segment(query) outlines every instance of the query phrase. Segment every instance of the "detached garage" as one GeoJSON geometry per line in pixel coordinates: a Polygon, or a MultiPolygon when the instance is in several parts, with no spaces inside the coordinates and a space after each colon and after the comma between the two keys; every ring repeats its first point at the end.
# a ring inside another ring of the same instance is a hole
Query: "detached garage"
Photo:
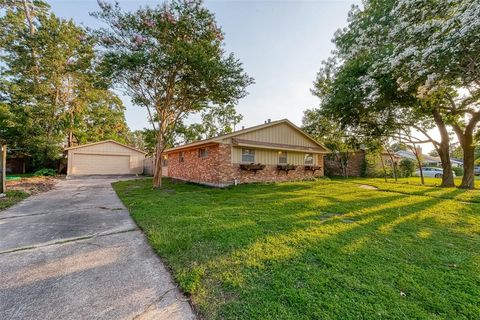
{"type": "Polygon", "coordinates": [[[68,152],[68,164],[67,175],[116,175],[139,174],[143,174],[143,163],[146,153],[137,149],[127,146],[112,140],[103,141],[64,149],[68,152]]]}

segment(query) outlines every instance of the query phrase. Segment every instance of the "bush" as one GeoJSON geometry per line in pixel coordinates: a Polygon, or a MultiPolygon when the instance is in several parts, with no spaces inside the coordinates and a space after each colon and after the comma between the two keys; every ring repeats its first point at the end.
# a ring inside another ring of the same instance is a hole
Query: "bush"
{"type": "Polygon", "coordinates": [[[455,173],[456,176],[463,176],[464,172],[463,168],[461,167],[453,167],[452,169],[455,173]]]}
{"type": "Polygon", "coordinates": [[[368,173],[368,163],[366,157],[363,159],[362,160],[360,170],[360,176],[363,177],[367,177],[368,173]]]}
{"type": "Polygon", "coordinates": [[[34,176],[56,176],[56,170],[48,168],[44,168],[37,170],[34,174],[34,176]]]}
{"type": "Polygon", "coordinates": [[[410,177],[414,174],[416,167],[415,163],[413,160],[409,159],[402,159],[399,164],[399,175],[402,177],[410,177]]]}

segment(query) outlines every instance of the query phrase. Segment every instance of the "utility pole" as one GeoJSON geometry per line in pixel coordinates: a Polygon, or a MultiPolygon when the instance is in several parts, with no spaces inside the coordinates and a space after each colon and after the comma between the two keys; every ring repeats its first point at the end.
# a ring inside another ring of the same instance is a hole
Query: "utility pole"
{"type": "Polygon", "coordinates": [[[5,145],[1,145],[0,152],[0,194],[6,192],[6,156],[7,146],[5,145]]]}

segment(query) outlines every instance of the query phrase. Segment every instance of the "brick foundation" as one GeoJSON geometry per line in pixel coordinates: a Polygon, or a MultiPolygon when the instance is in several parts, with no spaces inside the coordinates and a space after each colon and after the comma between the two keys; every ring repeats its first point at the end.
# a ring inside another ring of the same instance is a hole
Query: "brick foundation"
{"type": "Polygon", "coordinates": [[[202,159],[198,155],[198,148],[183,150],[184,162],[180,162],[179,152],[173,152],[168,154],[168,176],[172,178],[220,187],[231,185],[235,183],[270,182],[301,180],[324,175],[323,168],[323,156],[318,155],[318,162],[322,168],[314,173],[309,170],[305,170],[305,166],[297,166],[296,170],[289,171],[288,174],[283,171],[278,171],[276,165],[268,165],[262,170],[255,172],[241,170],[239,164],[231,164],[231,146],[227,144],[217,144],[208,146],[208,157],[202,159]]]}

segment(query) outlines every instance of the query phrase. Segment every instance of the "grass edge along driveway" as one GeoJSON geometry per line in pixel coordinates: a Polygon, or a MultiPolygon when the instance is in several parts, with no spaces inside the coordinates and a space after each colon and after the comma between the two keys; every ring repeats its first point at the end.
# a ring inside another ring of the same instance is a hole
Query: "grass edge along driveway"
{"type": "Polygon", "coordinates": [[[27,192],[19,190],[7,190],[4,197],[0,198],[0,211],[12,206],[28,197],[29,195],[27,192]]]}
{"type": "Polygon", "coordinates": [[[376,318],[401,319],[473,319],[480,315],[480,204],[430,196],[361,189],[355,183],[321,180],[317,181],[243,185],[225,189],[216,189],[185,183],[165,182],[165,190],[151,190],[151,179],[116,182],[114,187],[136,222],[145,232],[152,247],[171,268],[174,277],[182,289],[188,293],[203,318],[210,319],[368,319],[376,318]]]}

